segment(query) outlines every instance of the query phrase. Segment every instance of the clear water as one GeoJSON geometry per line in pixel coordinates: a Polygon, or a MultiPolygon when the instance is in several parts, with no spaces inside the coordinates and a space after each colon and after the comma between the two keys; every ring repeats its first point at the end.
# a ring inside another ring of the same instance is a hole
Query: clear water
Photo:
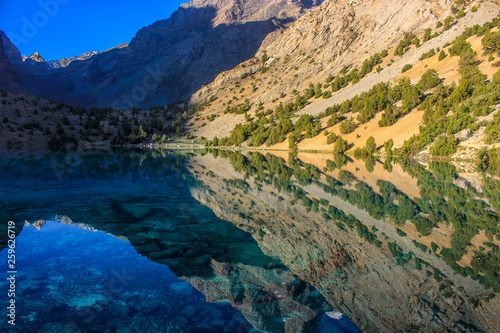
{"type": "MultiPolygon", "coordinates": [[[[332,308],[315,288],[301,280],[277,259],[264,254],[250,234],[221,219],[191,196],[190,189],[199,185],[185,167],[186,157],[179,155],[152,158],[151,154],[135,153],[94,153],[87,154],[54,154],[4,159],[2,165],[2,221],[15,220],[17,228],[16,326],[12,327],[5,320],[1,324],[3,328],[27,332],[244,332],[263,330],[273,332],[296,329],[314,332],[325,311],[332,308]],[[226,281],[213,274],[213,262],[230,264],[232,272],[226,281]],[[249,271],[257,271],[255,277],[244,275],[249,271]],[[298,308],[307,313],[304,319],[298,308]],[[242,312],[248,315],[253,323],[246,319],[242,312]],[[282,291],[286,291],[286,296],[277,296],[282,291]],[[284,290],[274,290],[275,284],[284,290]]],[[[347,318],[337,321],[324,318],[320,326],[332,331],[347,332],[360,331],[347,318]]],[[[1,304],[7,304],[7,281],[2,281],[0,297],[1,304]]],[[[9,271],[6,266],[7,248],[0,252],[3,271],[9,271]]]]}
{"type": "MultiPolygon", "coordinates": [[[[497,212],[500,207],[498,182],[488,177],[473,185],[459,177],[459,170],[450,165],[433,164],[428,167],[408,162],[350,161],[345,158],[322,158],[312,164],[293,156],[287,160],[271,155],[211,151],[207,154],[127,151],[113,152],[86,152],[25,155],[4,154],[0,160],[1,182],[0,216],[3,224],[0,235],[2,271],[7,272],[7,221],[16,221],[16,326],[12,327],[6,320],[0,321],[0,329],[24,332],[361,332],[360,327],[369,332],[444,331],[495,331],[500,324],[494,314],[500,307],[496,296],[500,282],[498,245],[500,237],[497,212]]],[[[0,284],[0,303],[7,305],[9,284],[4,279],[0,284]]]]}

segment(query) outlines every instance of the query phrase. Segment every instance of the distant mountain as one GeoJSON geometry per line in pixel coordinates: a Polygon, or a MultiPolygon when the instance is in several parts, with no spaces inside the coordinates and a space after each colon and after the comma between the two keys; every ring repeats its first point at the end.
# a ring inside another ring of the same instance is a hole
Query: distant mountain
{"type": "Polygon", "coordinates": [[[45,61],[43,57],[38,53],[40,52],[36,52],[34,53],[28,57],[23,57],[23,61],[25,61],[25,62],[30,60],[37,63],[44,63],[45,61]]]}
{"type": "Polygon", "coordinates": [[[79,60],[81,61],[90,59],[93,56],[100,53],[97,51],[93,51],[91,52],[87,52],[81,55],[65,58],[64,58],[60,60],[51,61],[47,62],[47,66],[48,65],[50,69],[55,69],[60,68],[67,67],[71,62],[79,60]]]}
{"type": "Polygon", "coordinates": [[[262,45],[270,42],[279,35],[272,32],[285,30],[288,23],[295,21],[309,9],[319,4],[320,0],[248,0],[244,1],[228,0],[195,0],[181,6],[169,19],[159,21],[140,30],[127,47],[113,49],[95,55],[84,61],[72,62],[66,67],[53,65],[53,70],[20,62],[13,63],[21,74],[22,81],[33,93],[48,98],[86,106],[102,106],[129,107],[133,105],[144,106],[169,103],[181,99],[187,99],[202,86],[210,83],[223,71],[231,69],[246,60],[251,59],[262,45]]]}

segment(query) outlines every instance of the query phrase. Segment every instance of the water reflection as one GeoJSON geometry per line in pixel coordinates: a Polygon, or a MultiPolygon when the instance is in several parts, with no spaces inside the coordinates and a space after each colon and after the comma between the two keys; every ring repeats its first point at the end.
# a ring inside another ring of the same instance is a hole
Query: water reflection
{"type": "MultiPolygon", "coordinates": [[[[185,168],[187,156],[179,155],[153,155],[136,152],[114,153],[106,152],[93,152],[79,156],[80,163],[69,165],[65,154],[4,160],[2,184],[2,220],[33,221],[50,219],[56,214],[68,216],[74,221],[84,221],[87,226],[127,240],[131,243],[137,252],[159,263],[167,265],[176,276],[188,282],[203,293],[210,303],[227,302],[240,311],[256,329],[269,332],[296,331],[313,332],[325,311],[332,308],[316,289],[296,277],[279,259],[265,255],[250,234],[219,218],[208,208],[202,205],[192,197],[191,190],[200,186],[185,168]]],[[[200,321],[204,332],[236,332],[235,325],[224,325],[224,330],[220,329],[220,318],[199,312],[205,318],[200,321]]],[[[133,327],[141,333],[148,330],[133,327]]],[[[337,322],[328,324],[337,328],[337,322]]],[[[63,232],[61,238],[67,237],[63,232]]]]}
{"type": "Polygon", "coordinates": [[[500,232],[498,216],[498,181],[490,177],[483,179],[477,174],[460,172],[452,165],[437,163],[424,166],[412,161],[360,161],[330,156],[304,154],[288,156],[278,153],[270,154],[209,151],[207,155],[195,157],[190,167],[208,191],[195,191],[195,197],[227,220],[252,234],[266,254],[280,258],[300,278],[316,287],[335,308],[346,314],[364,330],[385,332],[404,331],[500,331],[499,302],[495,296],[500,290],[500,232]]]}
{"type": "MultiPolygon", "coordinates": [[[[17,239],[17,268],[16,309],[17,313],[16,326],[12,327],[2,320],[1,327],[6,331],[33,332],[104,332],[112,330],[118,332],[248,332],[252,327],[239,312],[226,303],[216,304],[207,303],[203,294],[184,281],[180,280],[164,265],[157,264],[136,252],[129,242],[97,231],[90,227],[79,224],[74,225],[67,219],[63,219],[63,223],[51,221],[26,224],[17,239]]],[[[7,281],[0,281],[1,298],[6,297],[7,281]]],[[[5,249],[0,255],[6,257],[5,249]]]]}
{"type": "Polygon", "coordinates": [[[499,181],[445,164],[435,163],[423,165],[410,161],[353,160],[345,156],[242,153],[226,151],[207,151],[203,154],[150,152],[112,152],[45,155],[2,160],[2,221],[50,219],[56,214],[64,214],[95,229],[128,240],[138,253],[169,267],[173,273],[203,293],[209,302],[227,302],[240,311],[256,330],[272,332],[358,332],[356,324],[366,332],[403,332],[422,331],[435,332],[500,331],[499,304],[500,268],[498,210],[500,206],[499,181]],[[340,320],[331,318],[335,310],[344,315],[340,320]]]}

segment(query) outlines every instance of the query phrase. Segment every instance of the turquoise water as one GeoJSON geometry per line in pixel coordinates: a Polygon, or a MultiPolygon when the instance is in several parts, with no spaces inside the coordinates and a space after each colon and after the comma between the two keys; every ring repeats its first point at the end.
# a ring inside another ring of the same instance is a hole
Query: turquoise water
{"type": "MultiPolygon", "coordinates": [[[[0,219],[2,223],[0,237],[2,269],[8,277],[7,221],[15,221],[16,247],[16,327],[9,326],[7,319],[0,322],[1,329],[23,332],[355,332],[500,332],[500,241],[500,183],[496,177],[478,173],[474,166],[434,163],[423,164],[409,160],[353,160],[346,156],[303,155],[283,157],[271,154],[207,151],[199,152],[86,151],[33,154],[6,152],[0,159],[0,219]]],[[[1,280],[0,301],[5,310],[9,301],[7,280],[1,280]]]]}
{"type": "MultiPolygon", "coordinates": [[[[226,303],[208,304],[204,295],[186,282],[179,279],[166,267],[138,254],[129,242],[96,230],[85,230],[80,226],[66,225],[48,220],[39,230],[32,226],[25,226],[17,239],[17,310],[19,314],[16,324],[16,330],[24,332],[80,332],[113,330],[147,332],[225,332],[250,331],[251,326],[241,313],[226,303]]],[[[2,282],[2,291],[8,287],[2,282]]],[[[5,257],[7,253],[3,250],[0,254],[5,257]]]]}
{"type": "MultiPolygon", "coordinates": [[[[5,321],[0,322],[2,329],[24,332],[308,332],[360,332],[358,328],[344,316],[340,321],[324,315],[333,308],[316,288],[296,275],[276,256],[265,254],[251,234],[216,216],[213,210],[197,201],[192,194],[193,189],[206,188],[186,166],[193,156],[174,154],[155,155],[131,151],[125,152],[99,152],[57,153],[5,158],[1,159],[1,221],[16,221],[16,324],[14,328],[5,321]]],[[[9,285],[4,280],[0,285],[0,303],[8,304],[7,292],[9,285]]],[[[6,272],[6,236],[2,231],[2,269],[6,272]]]]}

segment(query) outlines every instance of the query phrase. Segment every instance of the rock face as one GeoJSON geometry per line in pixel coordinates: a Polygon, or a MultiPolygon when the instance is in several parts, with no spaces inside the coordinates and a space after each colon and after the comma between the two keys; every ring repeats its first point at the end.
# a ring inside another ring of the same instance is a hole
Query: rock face
{"type": "Polygon", "coordinates": [[[9,60],[8,56],[5,51],[4,44],[6,44],[3,32],[1,32],[0,36],[2,37],[0,40],[0,88],[8,89],[21,84],[21,81],[19,75],[15,69],[11,64],[9,60]]]}
{"type": "Polygon", "coordinates": [[[287,24],[302,16],[307,10],[318,4],[319,0],[274,0],[270,1],[256,0],[237,1],[233,0],[196,0],[183,5],[168,19],[159,21],[146,28],[141,29],[126,48],[112,50],[93,56],[88,60],[72,64],[68,67],[51,71],[39,71],[34,74],[34,68],[20,65],[19,69],[23,74],[23,80],[31,91],[44,97],[62,100],[68,102],[89,105],[124,107],[135,105],[144,106],[156,104],[164,104],[182,99],[187,99],[201,87],[213,81],[220,72],[233,68],[242,62],[253,57],[264,41],[272,32],[285,29],[287,24]]]}
{"type": "Polygon", "coordinates": [[[3,41],[3,47],[6,54],[10,61],[11,62],[22,62],[23,60],[19,51],[17,48],[10,40],[4,32],[0,30],[0,37],[3,41]]]}

